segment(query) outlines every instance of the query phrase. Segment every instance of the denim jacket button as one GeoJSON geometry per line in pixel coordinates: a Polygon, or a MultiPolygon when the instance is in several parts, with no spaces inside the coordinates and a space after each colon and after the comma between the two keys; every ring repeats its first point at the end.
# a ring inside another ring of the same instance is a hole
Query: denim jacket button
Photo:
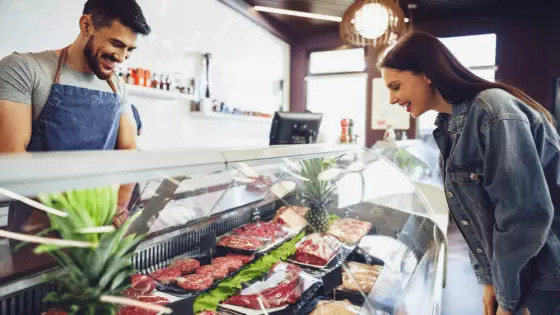
{"type": "Polygon", "coordinates": [[[469,224],[470,223],[466,220],[461,220],[461,224],[465,226],[468,226],[469,224]]]}
{"type": "Polygon", "coordinates": [[[484,252],[483,249],[479,248],[477,248],[476,251],[480,254],[482,254],[484,252]]]}
{"type": "Polygon", "coordinates": [[[453,193],[449,191],[446,193],[446,194],[448,198],[452,198],[453,197],[453,193]]]}
{"type": "Polygon", "coordinates": [[[475,180],[477,176],[476,173],[471,173],[470,176],[471,179],[474,180],[475,180]]]}

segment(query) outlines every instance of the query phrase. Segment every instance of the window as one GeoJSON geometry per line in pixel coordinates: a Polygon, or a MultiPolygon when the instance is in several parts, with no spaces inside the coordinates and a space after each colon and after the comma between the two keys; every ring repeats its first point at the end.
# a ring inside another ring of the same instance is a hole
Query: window
{"type": "Polygon", "coordinates": [[[309,68],[309,74],[345,73],[348,72],[360,72],[365,70],[366,63],[365,62],[365,53],[363,48],[356,48],[352,49],[334,50],[329,51],[311,52],[309,60],[310,63],[309,68]]]}
{"type": "MultiPolygon", "coordinates": [[[[489,81],[495,81],[496,61],[496,34],[483,34],[481,35],[461,36],[457,37],[439,38],[442,42],[463,65],[476,75],[489,81]]],[[[422,115],[418,120],[419,138],[431,138],[432,131],[435,128],[434,123],[437,112],[431,111],[422,115]]]]}

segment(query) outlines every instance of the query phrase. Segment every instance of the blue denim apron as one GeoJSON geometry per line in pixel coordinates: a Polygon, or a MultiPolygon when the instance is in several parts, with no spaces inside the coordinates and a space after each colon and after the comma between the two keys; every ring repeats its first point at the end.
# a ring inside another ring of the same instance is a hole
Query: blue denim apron
{"type": "MultiPolygon", "coordinates": [[[[97,150],[111,150],[115,149],[120,117],[120,98],[111,79],[106,80],[114,93],[93,90],[59,83],[60,74],[68,53],[68,46],[61,51],[53,84],[47,100],[38,118],[33,122],[31,139],[27,148],[27,152],[52,151],[97,150]]],[[[15,232],[34,233],[43,229],[49,225],[48,218],[42,211],[35,211],[30,206],[17,202],[9,204],[8,229],[15,232]]]]}

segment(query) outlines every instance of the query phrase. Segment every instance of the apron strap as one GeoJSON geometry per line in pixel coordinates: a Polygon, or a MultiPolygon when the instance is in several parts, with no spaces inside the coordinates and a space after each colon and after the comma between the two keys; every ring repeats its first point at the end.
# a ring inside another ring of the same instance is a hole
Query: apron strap
{"type": "MultiPolygon", "coordinates": [[[[66,62],[69,46],[68,46],[64,48],[63,48],[60,54],[56,72],[55,77],[54,84],[59,84],[60,75],[63,64],[66,62]]],[[[111,79],[110,77],[109,79],[105,81],[108,83],[114,94],[117,94],[117,90],[114,84],[111,79]]]]}
{"type": "Polygon", "coordinates": [[[69,46],[68,46],[64,48],[63,48],[60,54],[56,72],[55,77],[54,84],[59,84],[60,75],[62,66],[65,62],[67,57],[67,54],[69,46]]]}

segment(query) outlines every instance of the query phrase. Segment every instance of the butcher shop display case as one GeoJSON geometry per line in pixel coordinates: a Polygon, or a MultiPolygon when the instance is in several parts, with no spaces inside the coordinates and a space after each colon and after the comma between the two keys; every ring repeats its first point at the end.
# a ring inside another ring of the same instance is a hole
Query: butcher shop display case
{"type": "Polygon", "coordinates": [[[445,283],[446,237],[435,223],[435,215],[428,202],[400,168],[378,153],[354,145],[301,145],[242,150],[130,151],[53,153],[0,157],[0,201],[9,208],[8,224],[1,228],[0,251],[5,254],[0,257],[0,315],[53,313],[60,314],[156,314],[160,313],[195,314],[440,314],[441,295],[445,283]]]}

